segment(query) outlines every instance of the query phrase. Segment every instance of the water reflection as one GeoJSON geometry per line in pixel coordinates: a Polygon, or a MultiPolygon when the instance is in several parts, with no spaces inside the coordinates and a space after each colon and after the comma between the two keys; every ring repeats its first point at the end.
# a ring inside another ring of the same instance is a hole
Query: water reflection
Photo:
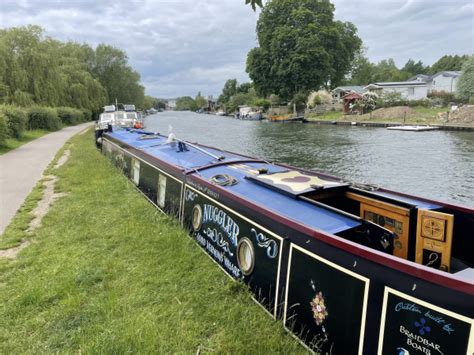
{"type": "Polygon", "coordinates": [[[327,172],[361,182],[377,184],[392,189],[474,207],[474,132],[446,132],[442,131],[420,132],[391,131],[381,128],[372,128],[307,124],[287,124],[263,122],[241,121],[230,118],[184,112],[165,112],[146,118],[147,129],[167,133],[169,124],[173,127],[173,132],[177,137],[210,145],[264,159],[327,172]]]}

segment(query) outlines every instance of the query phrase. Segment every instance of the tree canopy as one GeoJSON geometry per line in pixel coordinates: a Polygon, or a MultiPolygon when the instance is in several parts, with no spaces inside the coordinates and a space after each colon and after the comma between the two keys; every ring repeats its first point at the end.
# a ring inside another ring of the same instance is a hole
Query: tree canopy
{"type": "Polygon", "coordinates": [[[464,63],[462,67],[462,74],[459,78],[459,81],[457,85],[457,93],[456,93],[458,97],[464,100],[474,100],[474,56],[470,56],[464,63]]]}
{"type": "Polygon", "coordinates": [[[349,70],[355,55],[360,48],[362,43],[353,24],[334,20],[334,7],[328,0],[269,0],[263,8],[257,23],[257,36],[259,46],[253,49],[248,53],[246,69],[258,93],[264,96],[274,93],[286,99],[293,97],[295,93],[302,91],[306,92],[324,87],[334,87],[340,84],[349,70]]]}
{"type": "Polygon", "coordinates": [[[0,30],[0,103],[8,103],[24,106],[35,104],[47,106],[67,106],[96,111],[106,103],[117,100],[123,103],[132,103],[138,106],[142,105],[144,97],[144,88],[139,84],[140,76],[129,66],[126,54],[120,50],[104,44],[98,46],[95,50],[88,45],[71,42],[61,42],[46,36],[42,28],[38,26],[29,25],[24,27],[17,27],[0,30]]]}
{"type": "Polygon", "coordinates": [[[188,96],[183,96],[185,97],[181,97],[176,100],[176,105],[175,110],[178,111],[196,111],[197,109],[196,103],[194,99],[192,97],[188,96]]]}

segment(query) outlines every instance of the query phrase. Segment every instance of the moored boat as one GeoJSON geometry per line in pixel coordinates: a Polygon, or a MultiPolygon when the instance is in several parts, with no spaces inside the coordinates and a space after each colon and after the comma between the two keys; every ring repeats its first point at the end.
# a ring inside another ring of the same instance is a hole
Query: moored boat
{"type": "Polygon", "coordinates": [[[268,162],[234,153],[170,138],[156,133],[132,129],[119,129],[104,132],[101,149],[104,155],[113,161],[151,202],[163,212],[176,217],[200,247],[231,277],[248,285],[257,300],[274,318],[279,320],[313,352],[338,354],[384,354],[397,353],[466,354],[474,351],[474,256],[470,247],[474,225],[474,213],[472,209],[365,185],[360,185],[326,174],[268,162]]]}

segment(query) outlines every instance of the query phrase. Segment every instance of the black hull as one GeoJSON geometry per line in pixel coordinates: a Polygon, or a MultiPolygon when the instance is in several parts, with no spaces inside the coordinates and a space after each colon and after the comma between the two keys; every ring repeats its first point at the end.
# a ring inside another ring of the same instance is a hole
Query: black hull
{"type": "Polygon", "coordinates": [[[312,351],[336,354],[403,354],[402,349],[412,354],[461,354],[472,353],[474,345],[474,287],[455,281],[442,282],[444,275],[435,271],[431,279],[421,272],[417,272],[405,261],[384,264],[378,255],[356,247],[350,247],[342,240],[293,223],[259,206],[252,205],[195,175],[188,174],[167,163],[105,135],[102,150],[131,180],[144,195],[161,211],[178,219],[205,253],[223,269],[232,279],[244,282],[252,291],[256,301],[262,305],[273,318],[280,321],[312,351]],[[236,256],[241,243],[249,243],[256,258],[250,274],[246,275],[236,256]]]}

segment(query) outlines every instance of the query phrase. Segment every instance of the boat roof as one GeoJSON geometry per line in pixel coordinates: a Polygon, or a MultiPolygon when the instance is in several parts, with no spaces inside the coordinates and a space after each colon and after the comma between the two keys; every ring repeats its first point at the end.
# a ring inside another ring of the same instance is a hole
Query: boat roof
{"type": "Polygon", "coordinates": [[[338,213],[295,198],[257,183],[245,177],[260,169],[267,169],[268,174],[288,172],[288,168],[264,162],[250,162],[248,157],[212,148],[196,145],[210,153],[225,158],[220,161],[187,144],[188,151],[178,152],[176,147],[166,143],[167,137],[156,135],[145,135],[141,130],[118,130],[108,134],[108,135],[159,159],[185,171],[189,171],[203,167],[209,167],[190,174],[211,181],[212,177],[218,174],[227,174],[237,179],[238,183],[232,186],[220,186],[239,197],[264,207],[286,217],[312,228],[334,234],[361,225],[360,221],[338,213]],[[209,166],[223,161],[227,162],[225,165],[209,166]]]}
{"type": "MultiPolygon", "coordinates": [[[[331,187],[344,186],[336,178],[326,177],[320,178],[321,175],[305,173],[297,169],[270,163],[214,148],[208,147],[195,143],[186,142],[187,151],[179,151],[177,144],[167,144],[168,137],[156,133],[132,129],[120,129],[107,134],[111,137],[146,153],[191,175],[197,176],[211,183],[211,178],[219,174],[229,175],[237,179],[238,183],[231,186],[220,186],[236,196],[266,208],[309,227],[334,234],[357,226],[361,224],[359,220],[326,208],[309,203],[295,197],[308,191],[303,188],[299,190],[291,183],[303,179],[307,180],[305,187],[314,185],[318,188],[331,187]],[[259,170],[266,170],[265,174],[259,174],[259,170]]],[[[370,194],[397,201],[419,208],[430,209],[436,209],[443,206],[426,200],[381,189],[370,194]]]]}

